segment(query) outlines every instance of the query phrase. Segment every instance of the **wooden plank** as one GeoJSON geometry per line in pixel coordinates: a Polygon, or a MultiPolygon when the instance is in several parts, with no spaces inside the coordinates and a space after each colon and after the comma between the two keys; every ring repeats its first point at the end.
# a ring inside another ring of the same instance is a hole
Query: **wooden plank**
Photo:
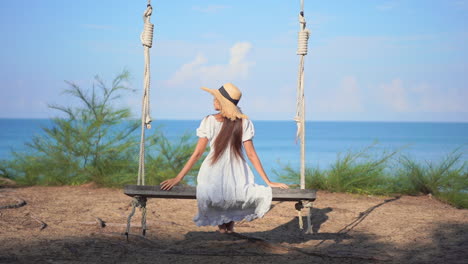
{"type": "MultiPolygon", "coordinates": [[[[163,198],[186,199],[196,199],[196,187],[190,186],[174,186],[171,190],[167,191],[161,190],[159,186],[126,185],[124,188],[124,193],[129,196],[143,196],[149,198],[163,198]]],[[[273,201],[292,201],[305,200],[314,201],[316,198],[316,190],[304,189],[306,190],[296,189],[285,189],[273,188],[272,191],[273,197],[273,201]]]]}
{"type": "Polygon", "coordinates": [[[161,190],[159,185],[154,186],[152,185],[125,185],[124,188],[124,194],[131,196],[143,196],[149,198],[166,198],[189,199],[196,199],[196,188],[191,186],[175,186],[169,191],[161,190]]]}

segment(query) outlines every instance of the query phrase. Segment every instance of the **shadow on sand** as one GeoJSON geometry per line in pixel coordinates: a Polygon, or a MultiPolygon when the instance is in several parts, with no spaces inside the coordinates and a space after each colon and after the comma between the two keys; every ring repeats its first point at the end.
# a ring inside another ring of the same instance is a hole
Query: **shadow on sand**
{"type": "Polygon", "coordinates": [[[188,232],[183,239],[163,238],[155,232],[149,232],[146,238],[134,235],[130,237],[129,243],[121,233],[112,233],[105,229],[89,228],[90,235],[68,236],[58,239],[26,241],[20,240],[8,243],[0,243],[0,263],[108,263],[259,263],[428,263],[464,263],[468,257],[468,224],[446,223],[432,227],[431,243],[410,245],[403,249],[396,249],[394,244],[378,242],[375,236],[355,231],[349,233],[376,209],[399,198],[394,198],[375,205],[360,213],[358,217],[349,223],[336,233],[320,233],[320,227],[330,219],[328,215],[334,208],[314,208],[312,221],[314,233],[306,236],[298,227],[297,217],[290,221],[269,231],[244,233],[236,235],[226,235],[215,232],[188,232]],[[303,245],[312,240],[319,241],[320,247],[303,245]]]}

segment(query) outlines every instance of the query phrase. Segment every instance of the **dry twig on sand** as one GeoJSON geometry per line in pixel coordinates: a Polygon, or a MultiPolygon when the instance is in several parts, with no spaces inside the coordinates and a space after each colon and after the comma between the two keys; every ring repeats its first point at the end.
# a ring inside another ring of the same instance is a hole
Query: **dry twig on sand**
{"type": "Polygon", "coordinates": [[[41,224],[40,230],[42,231],[44,229],[48,226],[47,224],[32,214],[33,213],[28,212],[27,215],[28,215],[34,220],[40,224],[41,224]]]}
{"type": "MultiPolygon", "coordinates": [[[[95,217],[95,220],[97,221],[78,222],[78,224],[85,225],[96,225],[96,223],[101,228],[108,227],[106,226],[113,227],[126,227],[127,225],[128,224],[118,223],[110,223],[105,221],[98,217],[95,217]]],[[[160,220],[156,222],[162,225],[171,225],[182,226],[182,225],[172,221],[164,221],[160,220]]],[[[139,224],[132,224],[132,228],[141,228],[141,225],[139,224]]]]}
{"type": "MultiPolygon", "coordinates": [[[[97,224],[99,228],[110,227],[124,227],[128,226],[126,224],[112,223],[108,223],[102,220],[102,225],[96,218],[96,221],[80,222],[78,222],[78,224],[85,225],[90,225],[94,226],[97,224]]],[[[132,227],[142,228],[141,227],[140,225],[134,225],[132,227]]]]}
{"type": "Polygon", "coordinates": [[[106,227],[106,222],[101,219],[102,218],[96,217],[95,218],[95,219],[98,224],[100,228],[102,228],[106,227]]]}
{"type": "MultiPolygon", "coordinates": [[[[13,204],[0,206],[0,209],[9,209],[18,208],[23,206],[27,204],[25,200],[15,197],[10,197],[17,201],[17,203],[13,204]]],[[[2,195],[0,195],[0,197],[6,197],[8,196],[2,195]]]]}

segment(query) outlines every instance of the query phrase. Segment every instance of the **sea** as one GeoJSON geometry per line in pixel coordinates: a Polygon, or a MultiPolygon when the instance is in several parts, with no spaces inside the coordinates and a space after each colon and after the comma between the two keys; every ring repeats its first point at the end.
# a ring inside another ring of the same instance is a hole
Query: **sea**
{"type": "MultiPolygon", "coordinates": [[[[394,156],[394,160],[404,155],[415,161],[427,164],[440,162],[455,150],[462,154],[461,162],[468,162],[468,123],[442,122],[377,122],[337,121],[306,121],[305,152],[306,168],[312,168],[329,169],[341,157],[350,152],[356,153],[365,149],[370,158],[382,157],[383,153],[399,152],[394,156]]],[[[296,123],[292,121],[270,121],[252,120],[255,128],[254,145],[262,164],[270,179],[277,181],[282,168],[287,165],[299,169],[300,165],[300,142],[296,138],[296,123]]],[[[53,121],[49,119],[0,119],[0,160],[7,160],[12,158],[11,151],[27,151],[26,142],[30,142],[34,136],[44,134],[43,128],[53,126],[53,121]]],[[[149,137],[154,134],[163,133],[171,142],[176,142],[183,134],[188,133],[193,135],[193,140],[196,140],[195,132],[201,120],[155,120],[152,124],[153,128],[146,132],[149,137]]],[[[256,182],[264,183],[252,167],[256,175],[256,182]]]]}

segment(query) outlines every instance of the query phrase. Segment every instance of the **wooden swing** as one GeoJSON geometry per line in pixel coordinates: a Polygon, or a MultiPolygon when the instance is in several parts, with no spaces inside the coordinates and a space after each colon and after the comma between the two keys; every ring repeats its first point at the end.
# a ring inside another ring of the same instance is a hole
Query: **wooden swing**
{"type": "MultiPolygon", "coordinates": [[[[152,46],[153,30],[154,26],[150,21],[152,10],[151,1],[149,0],[143,16],[144,24],[144,30],[141,36],[141,40],[144,47],[145,62],[144,79],[144,89],[142,107],[142,116],[139,167],[137,185],[126,185],[124,188],[124,193],[133,198],[132,203],[132,210],[127,219],[127,226],[125,234],[127,239],[129,235],[131,220],[137,207],[141,208],[142,212],[141,224],[143,237],[146,233],[146,203],[148,198],[175,199],[196,199],[196,187],[190,186],[175,186],[169,191],[161,190],[159,186],[145,186],[144,162],[145,152],[145,129],[151,128],[151,119],[149,113],[150,69],[150,61],[149,50],[152,46]]],[[[299,66],[297,110],[295,120],[297,124],[297,137],[301,139],[301,180],[300,189],[286,189],[272,188],[272,201],[296,201],[295,207],[299,216],[299,228],[303,229],[302,217],[301,213],[303,208],[308,208],[306,234],[312,234],[311,220],[312,202],[316,200],[316,190],[305,189],[305,139],[304,96],[303,81],[304,57],[307,53],[307,48],[309,32],[305,27],[306,26],[303,9],[303,0],[301,0],[301,11],[299,15],[300,28],[299,35],[299,42],[297,54],[301,56],[299,66]]]]}

